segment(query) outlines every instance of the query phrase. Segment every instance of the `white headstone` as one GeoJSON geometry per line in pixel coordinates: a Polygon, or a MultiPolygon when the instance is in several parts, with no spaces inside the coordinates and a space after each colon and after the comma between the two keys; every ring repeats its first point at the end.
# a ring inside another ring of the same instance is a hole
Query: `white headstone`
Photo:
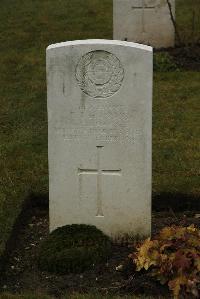
{"type": "MultiPolygon", "coordinates": [[[[150,45],[156,48],[162,48],[173,47],[175,42],[175,33],[173,25],[167,0],[113,0],[113,33],[114,39],[131,41],[150,45]]],[[[175,19],[175,0],[170,0],[173,15],[175,19]]]]}
{"type": "Polygon", "coordinates": [[[87,40],[61,43],[48,46],[47,51],[48,119],[50,195],[50,230],[68,224],[87,224],[94,225],[108,235],[115,238],[125,235],[135,235],[146,236],[150,234],[151,226],[151,144],[152,108],[152,47],[126,42],[102,40],[87,40]]]}

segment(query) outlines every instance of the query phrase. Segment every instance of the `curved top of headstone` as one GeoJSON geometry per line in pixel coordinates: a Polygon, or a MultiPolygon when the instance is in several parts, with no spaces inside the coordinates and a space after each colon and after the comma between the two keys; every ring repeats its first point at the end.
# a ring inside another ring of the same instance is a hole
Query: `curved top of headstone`
{"type": "Polygon", "coordinates": [[[78,40],[63,42],[58,43],[54,44],[48,46],[47,49],[48,50],[70,46],[85,45],[115,45],[120,46],[131,47],[137,49],[143,50],[148,52],[152,52],[153,50],[154,49],[150,46],[145,45],[132,42],[123,41],[115,40],[97,39],[88,39],[86,40],[78,40]]]}

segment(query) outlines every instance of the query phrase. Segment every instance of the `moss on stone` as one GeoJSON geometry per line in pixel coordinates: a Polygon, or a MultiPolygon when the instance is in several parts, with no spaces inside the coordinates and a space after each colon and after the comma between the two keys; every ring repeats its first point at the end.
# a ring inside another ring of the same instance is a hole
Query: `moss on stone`
{"type": "Polygon", "coordinates": [[[111,250],[111,243],[110,239],[94,226],[73,224],[61,227],[52,232],[49,236],[43,243],[40,249],[38,262],[40,270],[64,274],[72,272],[75,273],[80,273],[96,264],[106,260],[110,254],[111,250]]]}

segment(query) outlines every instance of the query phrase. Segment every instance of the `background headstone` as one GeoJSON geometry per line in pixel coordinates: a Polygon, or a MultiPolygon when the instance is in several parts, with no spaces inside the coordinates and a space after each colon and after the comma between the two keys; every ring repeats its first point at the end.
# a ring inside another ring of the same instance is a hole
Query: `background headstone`
{"type": "Polygon", "coordinates": [[[48,122],[50,194],[50,230],[67,224],[80,223],[94,225],[105,233],[114,238],[127,234],[145,236],[150,235],[151,225],[151,144],[152,108],[152,51],[151,47],[126,42],[102,40],[79,41],[69,42],[51,45],[47,49],[48,117],[48,122]]]}
{"type": "MultiPolygon", "coordinates": [[[[156,48],[160,48],[173,47],[175,42],[175,34],[173,25],[170,14],[170,11],[166,0],[113,0],[113,31],[114,39],[119,40],[125,40],[150,45],[156,48]]],[[[175,0],[170,0],[172,8],[172,12],[175,19],[175,0]]]]}

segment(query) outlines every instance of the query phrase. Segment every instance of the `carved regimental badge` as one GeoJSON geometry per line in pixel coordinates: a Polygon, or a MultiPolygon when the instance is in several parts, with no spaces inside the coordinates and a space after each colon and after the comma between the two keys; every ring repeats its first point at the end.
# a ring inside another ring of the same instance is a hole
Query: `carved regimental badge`
{"type": "Polygon", "coordinates": [[[88,95],[95,98],[105,98],[110,96],[117,92],[121,87],[124,76],[124,70],[118,58],[114,55],[106,51],[100,50],[96,50],[98,51],[93,51],[86,54],[80,59],[76,68],[76,78],[79,85],[82,91],[88,95]]]}

